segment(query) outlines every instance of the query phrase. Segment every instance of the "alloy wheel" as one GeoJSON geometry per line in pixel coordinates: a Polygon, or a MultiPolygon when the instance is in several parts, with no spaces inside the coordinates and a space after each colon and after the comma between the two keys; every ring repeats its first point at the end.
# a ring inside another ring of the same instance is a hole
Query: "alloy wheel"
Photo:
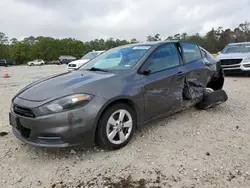
{"type": "Polygon", "coordinates": [[[116,111],[109,117],[106,128],[106,132],[108,140],[113,144],[117,144],[116,145],[124,143],[127,140],[131,133],[133,126],[133,120],[131,115],[128,111],[124,109],[121,109],[116,111]]]}

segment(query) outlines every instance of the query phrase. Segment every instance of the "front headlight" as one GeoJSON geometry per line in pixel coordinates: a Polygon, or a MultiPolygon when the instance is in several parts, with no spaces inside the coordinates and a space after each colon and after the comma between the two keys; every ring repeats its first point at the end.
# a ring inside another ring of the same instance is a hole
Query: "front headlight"
{"type": "Polygon", "coordinates": [[[242,62],[250,62],[250,57],[245,57],[247,58],[244,58],[242,62]]]}
{"type": "Polygon", "coordinates": [[[41,114],[44,115],[66,111],[72,109],[86,105],[93,97],[92,95],[86,94],[74,94],[76,95],[72,95],[60,98],[50,102],[38,108],[41,114]]]}

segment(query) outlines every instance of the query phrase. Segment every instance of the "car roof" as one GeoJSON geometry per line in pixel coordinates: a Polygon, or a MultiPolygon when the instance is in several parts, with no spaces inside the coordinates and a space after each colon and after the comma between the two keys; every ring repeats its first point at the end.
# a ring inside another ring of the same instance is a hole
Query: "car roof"
{"type": "Polygon", "coordinates": [[[138,43],[134,43],[134,45],[157,45],[167,43],[176,43],[180,41],[178,40],[166,40],[164,41],[154,41],[150,42],[138,43]]]}
{"type": "Polygon", "coordinates": [[[229,43],[229,45],[233,45],[246,44],[250,44],[250,42],[236,42],[234,43],[229,43]]]}
{"type": "Polygon", "coordinates": [[[69,59],[76,59],[76,57],[69,55],[62,55],[58,58],[60,59],[64,58],[69,59]]]}
{"type": "Polygon", "coordinates": [[[93,52],[104,52],[106,50],[93,50],[95,51],[90,51],[93,52]]]}
{"type": "Polygon", "coordinates": [[[88,52],[89,53],[102,53],[106,51],[104,50],[96,50],[88,52]]]}
{"type": "Polygon", "coordinates": [[[62,55],[59,57],[73,57],[74,59],[74,56],[68,55],[62,55]]]}
{"type": "Polygon", "coordinates": [[[157,46],[162,44],[173,43],[181,42],[178,40],[167,40],[163,41],[159,41],[145,42],[136,43],[121,45],[123,46],[117,46],[120,47],[126,47],[139,46],[137,45],[141,46],[145,45],[146,46],[148,45],[153,46],[157,46]]]}

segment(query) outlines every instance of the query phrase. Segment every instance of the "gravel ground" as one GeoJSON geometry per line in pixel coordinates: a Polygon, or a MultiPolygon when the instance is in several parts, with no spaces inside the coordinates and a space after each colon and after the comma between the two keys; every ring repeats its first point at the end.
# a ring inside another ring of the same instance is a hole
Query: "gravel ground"
{"type": "Polygon", "coordinates": [[[116,151],[103,151],[95,147],[88,150],[81,148],[57,150],[48,150],[25,145],[15,138],[11,131],[8,120],[8,113],[11,99],[17,91],[32,81],[48,75],[65,71],[67,66],[48,65],[41,67],[31,67],[23,66],[6,68],[11,77],[7,79],[2,78],[4,68],[0,67],[1,76],[0,81],[0,108],[1,112],[0,125],[0,187],[26,187],[99,187],[153,187],[196,188],[227,187],[237,188],[250,187],[250,106],[250,78],[244,77],[226,77],[225,89],[229,97],[227,102],[215,108],[204,111],[199,111],[194,108],[187,110],[165,119],[137,130],[135,136],[127,147],[116,151]]]}

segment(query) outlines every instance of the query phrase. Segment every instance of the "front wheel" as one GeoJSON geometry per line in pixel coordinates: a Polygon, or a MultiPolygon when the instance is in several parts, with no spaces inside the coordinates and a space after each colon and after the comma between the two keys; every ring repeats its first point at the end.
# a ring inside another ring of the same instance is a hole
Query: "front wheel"
{"type": "Polygon", "coordinates": [[[136,120],[136,118],[134,110],[129,106],[125,104],[121,103],[112,106],[105,110],[104,114],[101,117],[97,127],[96,142],[97,144],[103,148],[108,149],[118,149],[124,147],[129,142],[132,137],[135,130],[136,120]]]}

